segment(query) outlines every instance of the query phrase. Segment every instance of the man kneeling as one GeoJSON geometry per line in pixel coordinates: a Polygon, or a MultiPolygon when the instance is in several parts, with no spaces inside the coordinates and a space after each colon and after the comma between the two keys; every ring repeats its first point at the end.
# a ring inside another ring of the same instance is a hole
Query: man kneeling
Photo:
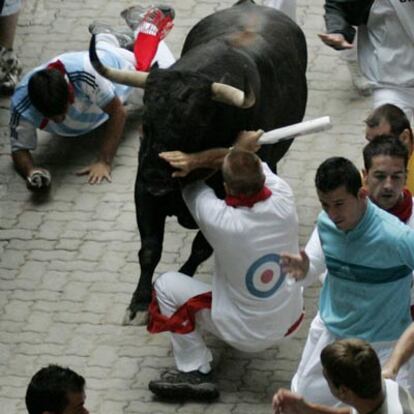
{"type": "MultiPolygon", "coordinates": [[[[287,183],[277,176],[253,153],[240,148],[250,148],[242,142],[256,142],[261,133],[246,132],[241,135],[235,148],[210,150],[196,154],[179,153],[178,157],[190,159],[183,168],[216,167],[221,163],[226,195],[225,200],[218,199],[213,190],[202,182],[187,185],[183,191],[184,200],[203,233],[215,251],[215,269],[212,286],[177,272],[169,272],[158,278],[154,284],[155,296],[150,306],[150,319],[148,330],[153,333],[170,331],[174,357],[178,370],[170,370],[162,374],[161,379],[149,383],[150,390],[161,397],[208,399],[218,398],[219,393],[211,377],[212,354],[205,344],[200,333],[200,328],[212,333],[237,349],[247,352],[259,352],[273,345],[279,340],[292,334],[299,326],[303,317],[303,302],[301,288],[282,273],[279,266],[280,252],[292,249],[298,252],[298,223],[293,194],[287,183]]],[[[173,166],[181,165],[174,154],[160,154],[173,166]]]]}

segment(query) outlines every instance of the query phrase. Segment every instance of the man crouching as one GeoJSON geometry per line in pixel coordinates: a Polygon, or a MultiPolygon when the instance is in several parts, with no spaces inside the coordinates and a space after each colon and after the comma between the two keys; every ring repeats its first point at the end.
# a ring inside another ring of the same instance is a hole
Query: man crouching
{"type": "Polygon", "coordinates": [[[258,150],[257,141],[262,132],[242,132],[234,149],[217,148],[194,154],[186,154],[176,151],[159,155],[174,167],[180,169],[173,174],[181,177],[196,168],[217,168],[221,166],[226,194],[225,200],[218,199],[213,190],[203,182],[190,183],[183,190],[183,197],[194,218],[215,252],[215,269],[212,286],[177,272],[168,272],[159,277],[154,284],[155,295],[149,309],[150,319],[148,330],[152,333],[170,331],[173,351],[177,369],[164,372],[159,380],[151,381],[148,386],[152,392],[162,397],[212,400],[218,397],[219,392],[212,378],[211,366],[212,356],[200,333],[200,328],[212,333],[237,349],[247,352],[260,352],[296,331],[303,318],[303,302],[301,288],[286,276],[280,269],[280,253],[292,249],[298,252],[298,223],[293,194],[287,183],[277,176],[251,150],[258,150]]]}

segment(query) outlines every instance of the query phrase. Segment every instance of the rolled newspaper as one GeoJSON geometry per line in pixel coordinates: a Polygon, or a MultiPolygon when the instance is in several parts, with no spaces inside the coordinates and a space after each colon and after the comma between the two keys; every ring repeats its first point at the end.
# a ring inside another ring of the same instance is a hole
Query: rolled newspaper
{"type": "Polygon", "coordinates": [[[326,116],[294,124],[284,127],[265,132],[259,139],[258,143],[262,145],[273,144],[303,135],[324,131],[332,127],[329,116],[326,116]]]}

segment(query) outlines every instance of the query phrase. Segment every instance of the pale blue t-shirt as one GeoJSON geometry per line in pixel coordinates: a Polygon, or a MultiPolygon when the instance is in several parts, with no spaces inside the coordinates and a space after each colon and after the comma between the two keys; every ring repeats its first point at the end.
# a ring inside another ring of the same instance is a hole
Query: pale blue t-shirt
{"type": "Polygon", "coordinates": [[[328,330],[338,337],[357,337],[372,342],[397,340],[411,323],[410,308],[410,292],[412,281],[412,269],[414,269],[414,231],[395,217],[368,201],[367,209],[361,220],[355,228],[347,232],[338,229],[324,211],[320,213],[317,223],[318,232],[325,259],[328,275],[324,283],[320,296],[320,315],[328,330]]]}

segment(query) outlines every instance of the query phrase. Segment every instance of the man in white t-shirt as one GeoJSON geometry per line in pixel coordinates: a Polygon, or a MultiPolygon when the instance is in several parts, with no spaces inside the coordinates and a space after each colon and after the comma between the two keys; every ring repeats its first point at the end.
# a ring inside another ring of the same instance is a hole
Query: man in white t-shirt
{"type": "Polygon", "coordinates": [[[334,342],[323,349],[320,356],[324,376],[333,395],[348,407],[340,408],[317,404],[307,401],[300,395],[281,388],[274,396],[272,404],[274,414],[404,414],[414,413],[414,401],[411,395],[402,387],[392,380],[382,380],[380,361],[373,348],[365,341],[357,339],[343,339],[334,342]]]}
{"type": "Polygon", "coordinates": [[[175,152],[159,154],[179,170],[175,175],[183,175],[190,170],[199,167],[222,167],[226,196],[224,200],[218,198],[212,189],[202,181],[187,185],[183,190],[184,200],[203,233],[215,250],[215,271],[210,285],[176,272],[167,272],[154,282],[155,294],[149,310],[150,318],[148,329],[151,333],[170,331],[175,362],[178,370],[163,373],[160,380],[150,381],[149,389],[159,396],[210,400],[218,397],[218,391],[211,378],[211,368],[212,354],[205,344],[200,333],[200,328],[207,330],[237,349],[247,352],[260,352],[296,331],[303,318],[303,301],[301,288],[281,272],[279,264],[280,253],[291,248],[298,252],[298,223],[293,194],[287,183],[273,173],[254,153],[241,148],[254,148],[261,133],[247,132],[241,134],[234,149],[215,149],[192,155],[190,166],[183,167],[186,154],[175,152]]]}

